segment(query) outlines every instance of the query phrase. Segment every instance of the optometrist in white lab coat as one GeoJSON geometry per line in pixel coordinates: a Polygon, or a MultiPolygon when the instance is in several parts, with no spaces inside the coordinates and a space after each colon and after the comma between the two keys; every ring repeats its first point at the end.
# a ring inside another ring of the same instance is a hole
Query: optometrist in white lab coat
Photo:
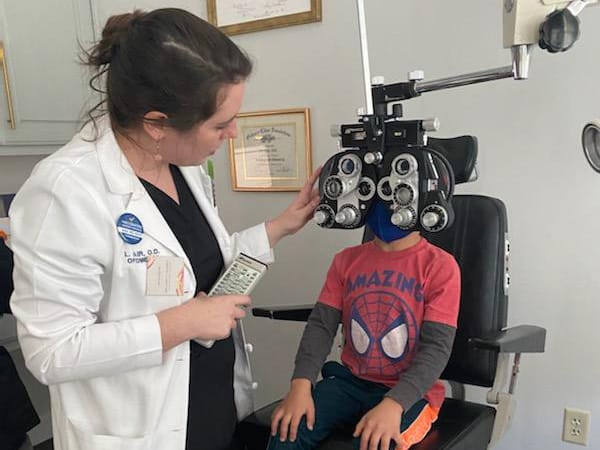
{"type": "MultiPolygon", "coordinates": [[[[55,449],[114,450],[184,449],[185,445],[190,362],[189,341],[183,342],[164,352],[157,313],[190,300],[195,290],[195,280],[190,263],[180,245],[124,156],[109,126],[98,139],[91,143],[78,135],[66,146],[40,163],[17,195],[11,208],[12,248],[15,254],[15,290],[10,304],[18,321],[19,339],[27,366],[38,379],[50,388],[55,449]],[[185,262],[183,296],[146,296],[147,255],[180,257],[185,262]],[[128,244],[119,234],[116,221],[124,213],[134,214],[144,226],[142,238],[137,244],[128,244]]],[[[273,258],[265,223],[230,236],[213,206],[211,180],[199,166],[180,169],[217,239],[225,264],[229,264],[238,252],[243,252],[269,263],[273,258]]],[[[241,322],[233,331],[235,346],[235,400],[239,419],[253,412],[252,381],[241,322]]],[[[310,187],[308,183],[301,195],[303,206],[310,202],[310,187]]]]}
{"type": "Polygon", "coordinates": [[[109,17],[100,40],[84,57],[95,73],[91,80],[103,94],[104,109],[89,112],[95,119],[67,145],[38,164],[13,201],[10,211],[15,287],[10,303],[18,325],[18,337],[27,366],[37,379],[49,386],[55,450],[225,450],[235,446],[235,422],[252,412],[252,381],[240,318],[250,301],[248,296],[203,297],[195,288],[214,282],[222,262],[226,267],[240,251],[269,263],[273,258],[271,249],[282,237],[295,233],[307,223],[319,201],[317,190],[312,187],[320,172],[316,170],[289,206],[272,220],[230,236],[214,208],[212,184],[200,165],[237,133],[236,118],[243,102],[245,82],[253,67],[249,59],[224,33],[205,21],[182,9],[165,8],[147,12],[138,11],[109,17]],[[188,224],[186,213],[196,207],[187,203],[188,187],[208,225],[198,231],[197,250],[191,237],[175,235],[165,219],[170,210],[152,196],[160,194],[188,224]],[[190,341],[228,339],[226,352],[201,352],[215,362],[203,373],[204,358],[190,359],[190,341]],[[221,386],[200,385],[201,376],[195,376],[190,387],[190,370],[213,379],[232,369],[221,386]],[[230,400],[220,408],[202,403],[203,398],[214,392],[225,392],[230,400]],[[185,252],[199,250],[193,268],[185,252]],[[159,277],[151,276],[159,268],[159,277]]]}

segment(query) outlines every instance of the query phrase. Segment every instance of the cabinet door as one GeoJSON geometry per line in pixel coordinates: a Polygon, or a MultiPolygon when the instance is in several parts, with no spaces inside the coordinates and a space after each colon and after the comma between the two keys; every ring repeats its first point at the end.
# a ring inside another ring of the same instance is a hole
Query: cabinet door
{"type": "Polygon", "coordinates": [[[80,48],[88,49],[93,41],[94,29],[90,0],[0,0],[0,36],[4,49],[4,61],[2,73],[4,80],[0,97],[0,145],[29,145],[62,144],[69,141],[81,124],[87,105],[93,102],[91,91],[87,85],[88,69],[79,63],[80,48]],[[14,120],[11,128],[9,111],[12,106],[14,120]]]}

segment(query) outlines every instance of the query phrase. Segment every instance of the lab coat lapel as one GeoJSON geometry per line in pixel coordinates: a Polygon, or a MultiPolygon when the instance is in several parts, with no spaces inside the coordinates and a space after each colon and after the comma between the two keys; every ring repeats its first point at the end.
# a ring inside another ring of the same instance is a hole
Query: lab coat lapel
{"type": "Polygon", "coordinates": [[[145,236],[150,236],[176,255],[183,258],[191,271],[191,266],[181,246],[158,209],[135,174],[127,159],[121,151],[115,138],[114,134],[108,125],[108,121],[102,121],[100,127],[102,131],[101,136],[97,141],[98,158],[109,189],[113,193],[123,195],[125,199],[125,209],[123,213],[128,212],[138,217],[142,224],[145,236]]]}
{"type": "Polygon", "coordinates": [[[187,258],[179,242],[175,236],[162,215],[151,198],[146,192],[144,188],[138,180],[140,188],[144,192],[134,192],[131,197],[127,205],[126,211],[137,216],[142,223],[144,231],[144,236],[149,236],[160,243],[167,248],[177,256],[183,258],[187,263],[187,258]]]}

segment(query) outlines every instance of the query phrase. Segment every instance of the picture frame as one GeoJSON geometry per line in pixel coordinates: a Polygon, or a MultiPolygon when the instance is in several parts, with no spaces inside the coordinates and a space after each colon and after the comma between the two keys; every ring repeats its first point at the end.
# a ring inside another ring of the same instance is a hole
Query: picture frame
{"type": "Polygon", "coordinates": [[[234,35],[321,21],[322,15],[322,0],[279,0],[275,1],[269,0],[254,0],[250,2],[242,0],[207,0],[208,21],[229,35],[234,35]]]}
{"type": "Polygon", "coordinates": [[[312,158],[310,116],[310,108],[289,109],[239,113],[236,119],[238,132],[237,137],[229,139],[229,151],[232,185],[233,191],[299,191],[312,173],[312,158]]]}

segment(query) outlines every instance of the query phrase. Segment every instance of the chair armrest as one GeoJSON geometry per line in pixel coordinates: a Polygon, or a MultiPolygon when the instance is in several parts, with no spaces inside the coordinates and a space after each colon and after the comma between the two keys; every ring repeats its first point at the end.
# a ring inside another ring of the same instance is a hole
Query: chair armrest
{"type": "Polygon", "coordinates": [[[529,325],[520,325],[503,330],[495,335],[484,338],[473,338],[469,340],[476,348],[494,350],[503,353],[543,353],[545,350],[546,330],[540,327],[529,325]]]}
{"type": "Polygon", "coordinates": [[[301,321],[306,322],[315,304],[306,304],[304,305],[274,306],[258,307],[252,309],[253,316],[260,317],[264,317],[276,320],[301,321]]]}

